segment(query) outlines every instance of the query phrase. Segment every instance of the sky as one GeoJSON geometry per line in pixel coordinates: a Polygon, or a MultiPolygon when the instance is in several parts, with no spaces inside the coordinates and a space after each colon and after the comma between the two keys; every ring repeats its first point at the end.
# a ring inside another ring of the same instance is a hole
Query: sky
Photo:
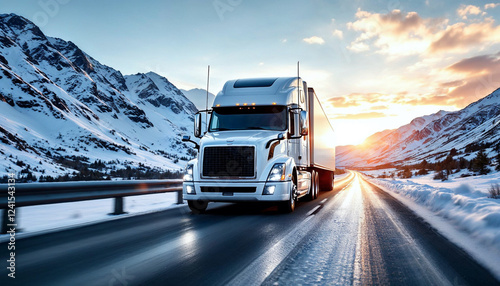
{"type": "Polygon", "coordinates": [[[434,113],[440,110],[456,111],[489,94],[500,86],[500,2],[484,1],[410,1],[354,0],[348,1],[306,0],[186,0],[182,1],[78,0],[0,0],[0,13],[15,13],[25,17],[38,25],[45,34],[73,42],[95,59],[126,74],[152,71],[166,77],[180,89],[206,88],[207,66],[211,65],[210,92],[217,94],[228,79],[257,77],[296,76],[296,61],[300,61],[300,74],[315,90],[335,129],[337,145],[360,144],[373,133],[387,129],[393,129],[410,122],[413,118],[434,113]]]}

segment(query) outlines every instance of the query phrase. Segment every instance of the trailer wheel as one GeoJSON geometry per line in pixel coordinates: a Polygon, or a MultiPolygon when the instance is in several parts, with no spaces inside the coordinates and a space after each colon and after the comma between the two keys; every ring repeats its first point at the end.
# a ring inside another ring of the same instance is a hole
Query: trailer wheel
{"type": "Polygon", "coordinates": [[[188,205],[193,214],[200,214],[204,213],[208,205],[208,201],[202,200],[188,200],[188,205]]]}

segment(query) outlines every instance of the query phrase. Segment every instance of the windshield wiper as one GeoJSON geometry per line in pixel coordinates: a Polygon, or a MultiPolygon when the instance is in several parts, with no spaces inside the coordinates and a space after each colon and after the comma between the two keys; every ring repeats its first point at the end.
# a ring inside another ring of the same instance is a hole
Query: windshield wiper
{"type": "Polygon", "coordinates": [[[247,127],[247,129],[262,130],[268,130],[266,128],[260,127],[247,127]]]}

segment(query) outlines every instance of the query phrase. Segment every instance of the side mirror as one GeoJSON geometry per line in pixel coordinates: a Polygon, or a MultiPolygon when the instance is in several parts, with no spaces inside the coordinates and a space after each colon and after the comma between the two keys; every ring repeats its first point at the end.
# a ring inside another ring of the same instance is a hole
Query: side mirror
{"type": "Polygon", "coordinates": [[[190,136],[186,135],[183,135],[182,138],[182,142],[189,142],[194,144],[196,149],[199,150],[199,148],[200,148],[198,144],[190,139],[190,136]]]}
{"type": "Polygon", "coordinates": [[[283,133],[280,133],[276,136],[278,137],[274,139],[270,139],[266,144],[265,148],[268,149],[270,147],[271,143],[275,141],[279,141],[284,140],[284,136],[283,133]]]}
{"type": "Polygon", "coordinates": [[[202,136],[202,118],[200,113],[196,113],[198,114],[195,114],[194,123],[194,136],[198,138],[201,138],[202,136]]]}
{"type": "Polygon", "coordinates": [[[307,112],[305,111],[301,111],[300,114],[300,135],[304,136],[308,135],[307,117],[307,112]]]}

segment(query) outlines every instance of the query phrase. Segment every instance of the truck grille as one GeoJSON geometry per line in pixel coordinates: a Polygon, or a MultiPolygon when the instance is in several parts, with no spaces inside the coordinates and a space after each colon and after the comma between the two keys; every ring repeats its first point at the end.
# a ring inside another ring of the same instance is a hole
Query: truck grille
{"type": "Polygon", "coordinates": [[[203,167],[203,177],[254,177],[255,149],[253,146],[225,146],[223,147],[208,147],[204,148],[203,167]]]}

